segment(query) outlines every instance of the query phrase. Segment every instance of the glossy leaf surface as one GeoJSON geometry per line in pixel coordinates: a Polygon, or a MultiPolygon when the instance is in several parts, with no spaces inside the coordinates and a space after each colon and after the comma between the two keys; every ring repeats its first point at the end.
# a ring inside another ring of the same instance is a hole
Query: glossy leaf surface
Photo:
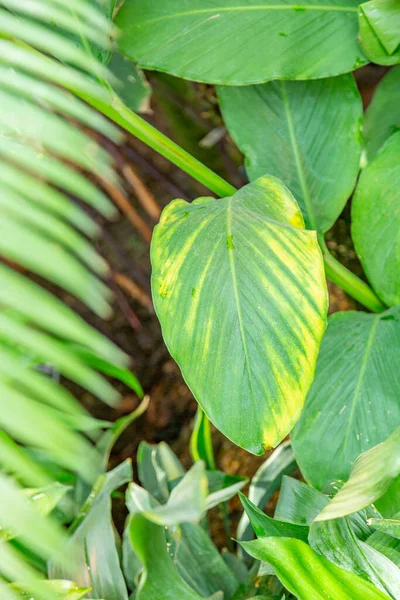
{"type": "Polygon", "coordinates": [[[314,1],[308,0],[300,4],[287,1],[231,0],[165,0],[161,3],[155,3],[151,0],[127,0],[116,17],[116,23],[122,32],[119,42],[120,50],[144,68],[166,71],[174,75],[197,81],[236,85],[258,83],[273,79],[301,79],[325,77],[350,71],[364,64],[366,60],[357,44],[357,2],[350,0],[343,2],[331,0],[314,1]]]}
{"type": "Polygon", "coordinates": [[[155,307],[162,326],[164,338],[171,354],[180,366],[185,379],[207,416],[228,437],[237,444],[256,454],[278,444],[290,430],[298,417],[313,376],[317,352],[325,328],[326,290],[322,260],[315,233],[303,230],[303,221],[297,205],[284,185],[273,177],[265,177],[243,188],[233,196],[219,200],[201,198],[190,204],[180,200],[174,201],[165,209],[152,241],[152,290],[155,307]]]}
{"type": "Polygon", "coordinates": [[[390,70],[379,83],[365,115],[364,132],[365,143],[368,157],[369,160],[373,159],[378,151],[390,136],[400,130],[400,113],[399,109],[400,101],[400,66],[390,70]]]}
{"type": "Polygon", "coordinates": [[[251,180],[268,173],[281,179],[290,190],[300,205],[307,227],[324,232],[330,228],[339,216],[354,187],[358,173],[362,146],[361,126],[362,122],[362,104],[354,79],[350,74],[339,77],[314,81],[275,81],[261,85],[240,87],[222,86],[217,89],[223,117],[230,133],[245,156],[247,173],[251,180]]]}
{"type": "Polygon", "coordinates": [[[366,167],[361,175],[354,197],[352,207],[352,233],[355,246],[367,276],[376,292],[387,305],[391,306],[400,304],[400,213],[398,208],[400,204],[400,132],[393,135],[385,144],[373,161],[366,167]]]}
{"type": "Polygon", "coordinates": [[[270,563],[284,586],[300,600],[387,600],[388,596],[360,577],[338,567],[323,557],[314,552],[307,544],[299,540],[279,537],[273,538],[263,538],[250,542],[241,543],[247,552],[258,559],[270,563]]]}
{"type": "Polygon", "coordinates": [[[388,490],[393,480],[400,472],[400,428],[397,428],[389,438],[359,456],[351,470],[350,478],[318,516],[317,520],[333,519],[353,513],[371,504],[388,490]]]}
{"type": "Polygon", "coordinates": [[[400,333],[400,309],[394,308],[378,315],[352,312],[338,313],[330,317],[328,327],[320,351],[315,379],[307,399],[305,407],[298,424],[292,433],[292,442],[298,464],[306,480],[312,485],[320,489],[333,480],[347,480],[351,466],[361,453],[386,439],[400,424],[400,407],[397,399],[400,362],[398,351],[398,341],[400,333]]]}

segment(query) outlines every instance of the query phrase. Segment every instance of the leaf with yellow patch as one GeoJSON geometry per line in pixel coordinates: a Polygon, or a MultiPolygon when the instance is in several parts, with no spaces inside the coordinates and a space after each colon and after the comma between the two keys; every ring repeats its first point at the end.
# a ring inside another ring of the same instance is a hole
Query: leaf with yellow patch
{"type": "Polygon", "coordinates": [[[155,308],[163,329],[164,338],[173,358],[178,362],[187,383],[209,419],[232,441],[251,452],[261,454],[265,448],[276,446],[289,432],[299,417],[307,393],[312,381],[319,347],[326,323],[327,297],[323,264],[315,232],[306,231],[299,207],[285,185],[274,177],[268,175],[244,187],[232,197],[222,199],[200,198],[190,204],[182,200],[175,200],[166,208],[154,233],[151,252],[153,270],[152,287],[155,308]]]}

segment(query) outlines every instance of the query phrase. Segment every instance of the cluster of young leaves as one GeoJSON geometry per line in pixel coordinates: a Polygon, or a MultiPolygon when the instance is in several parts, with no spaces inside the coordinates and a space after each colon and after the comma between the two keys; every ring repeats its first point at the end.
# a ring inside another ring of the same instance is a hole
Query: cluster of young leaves
{"type": "Polygon", "coordinates": [[[274,518],[267,517],[251,500],[241,494],[241,500],[258,540],[242,542],[242,547],[252,556],[261,561],[259,573],[271,572],[276,574],[285,587],[300,600],[376,598],[398,598],[400,591],[400,553],[399,498],[396,487],[400,471],[400,429],[397,429],[387,440],[363,454],[356,461],[349,480],[344,486],[330,485],[323,493],[295,479],[284,476],[274,518]]]}
{"type": "Polygon", "coordinates": [[[227,600],[279,600],[295,597],[301,600],[344,600],[397,598],[400,586],[400,532],[399,509],[394,505],[382,515],[372,503],[388,491],[389,486],[400,473],[400,455],[399,430],[386,441],[360,457],[347,484],[343,487],[331,486],[329,493],[323,493],[289,476],[296,468],[293,451],[288,442],[276,450],[260,468],[249,485],[249,499],[240,494],[245,511],[237,531],[238,553],[225,550],[220,554],[210,537],[206,511],[232,498],[245,484],[247,479],[228,476],[214,469],[208,471],[203,461],[198,461],[187,473],[165,442],[154,447],[142,442],[137,459],[139,479],[143,487],[132,482],[132,469],[129,461],[100,477],[69,528],[71,545],[76,553],[73,565],[51,565],[48,573],[58,581],[75,580],[80,593],[86,597],[114,600],[165,600],[177,598],[227,600]],[[125,499],[129,513],[121,541],[113,525],[111,513],[111,498],[114,490],[129,482],[125,499]],[[266,516],[261,510],[280,487],[280,494],[274,518],[266,516]],[[382,470],[381,465],[391,456],[397,456],[397,468],[382,470]],[[253,529],[258,539],[253,541],[253,529]]]}

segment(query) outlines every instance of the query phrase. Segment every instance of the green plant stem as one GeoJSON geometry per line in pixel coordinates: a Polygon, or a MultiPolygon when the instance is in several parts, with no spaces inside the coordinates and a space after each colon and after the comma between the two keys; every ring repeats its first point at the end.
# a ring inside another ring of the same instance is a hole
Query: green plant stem
{"type": "Polygon", "coordinates": [[[116,95],[111,104],[101,104],[97,101],[91,103],[114,122],[152,148],[205,186],[219,196],[223,197],[232,195],[237,191],[235,187],[230,184],[217,174],[203,164],[138,115],[125,106],[125,105],[116,95]]]}
{"type": "MultiPolygon", "coordinates": [[[[223,197],[231,196],[236,192],[236,188],[180,147],[166,136],[124,105],[125,104],[116,95],[109,104],[87,98],[83,98],[117,124],[166,158],[208,188],[218,196],[223,197]]],[[[345,267],[331,255],[326,245],[323,235],[318,236],[319,241],[323,255],[327,278],[337,285],[366,308],[374,312],[382,312],[386,308],[369,286],[345,267]]]]}

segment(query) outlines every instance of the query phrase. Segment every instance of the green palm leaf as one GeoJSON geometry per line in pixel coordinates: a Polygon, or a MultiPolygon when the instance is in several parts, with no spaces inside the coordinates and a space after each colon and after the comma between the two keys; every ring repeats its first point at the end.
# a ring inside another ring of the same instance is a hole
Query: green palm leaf
{"type": "MultiPolygon", "coordinates": [[[[0,0],[0,212],[0,447],[1,529],[12,532],[30,553],[66,567],[71,559],[65,555],[65,534],[55,520],[42,512],[23,492],[25,486],[32,488],[51,485],[53,479],[51,465],[71,472],[91,484],[101,468],[101,456],[91,441],[101,424],[89,416],[70,392],[49,378],[37,366],[48,362],[63,376],[85,388],[104,401],[114,405],[119,395],[99,372],[95,363],[86,359],[82,348],[118,369],[125,367],[127,359],[124,354],[47,289],[47,282],[57,286],[58,290],[73,295],[100,316],[107,317],[111,313],[109,289],[104,282],[108,267],[92,244],[98,229],[85,208],[95,209],[105,217],[112,217],[116,210],[103,192],[87,175],[95,175],[102,181],[118,185],[111,158],[86,131],[88,127],[118,142],[121,133],[74,94],[107,103],[109,99],[106,69],[87,48],[92,44],[100,51],[109,51],[110,23],[95,4],[80,0],[65,3],[60,0],[0,0]],[[75,41],[77,34],[82,44],[75,41]]],[[[36,568],[18,546],[3,535],[0,545],[0,585],[2,597],[16,599],[27,593],[43,600],[54,598],[54,587],[44,583],[36,568]],[[11,588],[5,584],[10,581],[19,583],[11,588]]],[[[56,589],[62,599],[70,593],[73,587],[68,583],[56,589]]]]}

